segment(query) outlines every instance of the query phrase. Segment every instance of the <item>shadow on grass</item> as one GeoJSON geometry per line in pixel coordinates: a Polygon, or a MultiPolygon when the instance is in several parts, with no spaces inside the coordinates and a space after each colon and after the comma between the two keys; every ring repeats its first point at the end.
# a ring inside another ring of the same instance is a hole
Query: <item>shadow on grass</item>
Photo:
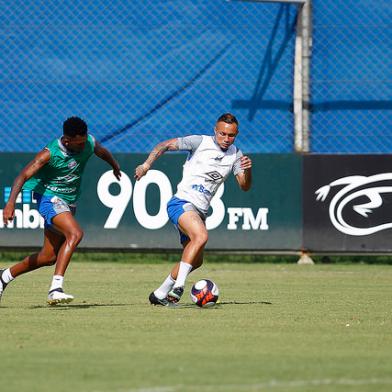
{"type": "Polygon", "coordinates": [[[207,307],[199,307],[193,303],[179,304],[171,306],[168,307],[176,309],[179,308],[183,308],[206,309],[217,309],[222,308],[226,306],[233,305],[261,305],[259,304],[266,305],[272,305],[272,303],[267,301],[242,301],[244,302],[236,301],[226,301],[224,302],[220,302],[215,305],[207,307]]]}
{"type": "MultiPolygon", "coordinates": [[[[32,310],[39,309],[62,310],[66,310],[73,309],[75,310],[80,309],[86,309],[102,307],[118,307],[135,306],[141,304],[134,304],[130,303],[126,304],[89,304],[60,304],[51,306],[49,305],[34,305],[27,308],[32,310]]],[[[272,303],[267,301],[242,301],[244,302],[236,301],[226,301],[224,302],[220,302],[213,306],[209,307],[201,308],[196,305],[192,303],[178,304],[169,306],[169,308],[176,309],[183,308],[206,309],[215,309],[231,305],[272,305],[272,303]]],[[[149,307],[152,305],[148,304],[146,305],[149,307]]]]}
{"type": "Polygon", "coordinates": [[[30,306],[29,309],[49,309],[54,310],[75,309],[86,309],[98,307],[112,307],[131,306],[136,304],[89,304],[85,303],[87,304],[76,304],[68,305],[64,304],[52,305],[53,306],[47,305],[38,305],[30,306]]]}
{"type": "Polygon", "coordinates": [[[266,301],[246,301],[242,302],[236,301],[229,301],[225,302],[219,302],[218,305],[246,305],[261,304],[265,304],[270,305],[273,303],[266,301]]]}

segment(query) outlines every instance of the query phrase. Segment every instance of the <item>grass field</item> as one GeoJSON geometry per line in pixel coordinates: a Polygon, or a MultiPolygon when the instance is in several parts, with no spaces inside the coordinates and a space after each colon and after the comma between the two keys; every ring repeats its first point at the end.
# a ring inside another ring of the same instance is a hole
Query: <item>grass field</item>
{"type": "Polygon", "coordinates": [[[192,304],[186,294],[181,306],[174,309],[153,307],[147,303],[147,295],[166,275],[171,265],[168,261],[160,263],[91,262],[86,262],[81,255],[68,271],[65,288],[77,298],[69,306],[47,307],[45,302],[52,269],[42,269],[19,278],[7,288],[0,309],[1,391],[57,392],[68,391],[102,392],[253,391],[392,391],[392,267],[387,265],[328,265],[300,266],[293,264],[227,263],[210,262],[189,277],[187,293],[192,282],[204,277],[212,278],[221,288],[221,304],[211,309],[200,309],[192,304]]]}

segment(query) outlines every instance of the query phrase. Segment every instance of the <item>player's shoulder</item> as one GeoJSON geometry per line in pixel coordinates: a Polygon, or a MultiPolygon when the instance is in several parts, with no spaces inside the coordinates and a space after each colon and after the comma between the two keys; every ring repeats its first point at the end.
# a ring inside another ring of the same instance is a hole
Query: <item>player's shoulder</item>
{"type": "Polygon", "coordinates": [[[243,154],[242,150],[237,146],[233,144],[231,147],[233,147],[233,150],[236,155],[238,155],[242,156],[243,154]]]}
{"type": "Polygon", "coordinates": [[[203,151],[204,149],[213,150],[220,150],[220,148],[216,142],[215,139],[215,137],[210,135],[200,135],[201,140],[200,147],[203,151]]]}
{"type": "Polygon", "coordinates": [[[203,143],[210,143],[215,144],[213,136],[209,135],[206,135],[203,134],[199,135],[200,139],[202,142],[203,143]]]}
{"type": "Polygon", "coordinates": [[[94,152],[96,145],[96,139],[92,134],[88,133],[87,137],[87,141],[86,145],[87,145],[88,152],[90,155],[94,152]]]}
{"type": "Polygon", "coordinates": [[[189,136],[185,136],[177,138],[178,147],[180,150],[184,150],[193,151],[197,150],[203,142],[203,139],[201,135],[187,135],[189,136]]]}
{"type": "Polygon", "coordinates": [[[43,149],[44,151],[48,151],[49,152],[51,156],[52,156],[62,152],[61,151],[65,149],[62,145],[61,140],[61,138],[54,138],[49,141],[43,149]]]}
{"type": "Polygon", "coordinates": [[[177,139],[185,139],[189,140],[194,139],[200,140],[207,135],[195,134],[188,134],[190,135],[186,135],[178,137],[177,139]]]}
{"type": "Polygon", "coordinates": [[[54,138],[52,139],[46,144],[45,148],[51,148],[55,147],[56,149],[61,143],[61,138],[54,138]]]}
{"type": "Polygon", "coordinates": [[[235,145],[233,144],[228,148],[227,153],[227,154],[232,155],[236,155],[236,156],[243,153],[241,153],[241,150],[235,145]]]}
{"type": "Polygon", "coordinates": [[[89,143],[93,146],[95,146],[96,140],[96,139],[92,134],[88,133],[87,135],[87,139],[89,143]]]}

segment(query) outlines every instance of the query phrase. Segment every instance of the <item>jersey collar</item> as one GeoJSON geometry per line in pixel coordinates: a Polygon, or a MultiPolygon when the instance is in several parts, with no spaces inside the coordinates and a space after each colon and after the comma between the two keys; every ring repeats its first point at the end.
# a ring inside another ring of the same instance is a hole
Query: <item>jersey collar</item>
{"type": "Polygon", "coordinates": [[[58,145],[60,150],[64,156],[70,156],[75,155],[78,153],[74,153],[69,150],[65,147],[61,141],[61,137],[59,138],[58,139],[58,145]]]}

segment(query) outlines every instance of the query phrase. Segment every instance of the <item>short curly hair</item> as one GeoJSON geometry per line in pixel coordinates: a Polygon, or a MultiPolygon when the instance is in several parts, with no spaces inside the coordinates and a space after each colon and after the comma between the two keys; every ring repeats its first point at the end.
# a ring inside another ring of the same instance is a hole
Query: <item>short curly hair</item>
{"type": "Polygon", "coordinates": [[[77,135],[86,135],[88,130],[87,125],[85,121],[78,117],[70,117],[65,120],[63,124],[63,135],[73,137],[77,135]]]}

